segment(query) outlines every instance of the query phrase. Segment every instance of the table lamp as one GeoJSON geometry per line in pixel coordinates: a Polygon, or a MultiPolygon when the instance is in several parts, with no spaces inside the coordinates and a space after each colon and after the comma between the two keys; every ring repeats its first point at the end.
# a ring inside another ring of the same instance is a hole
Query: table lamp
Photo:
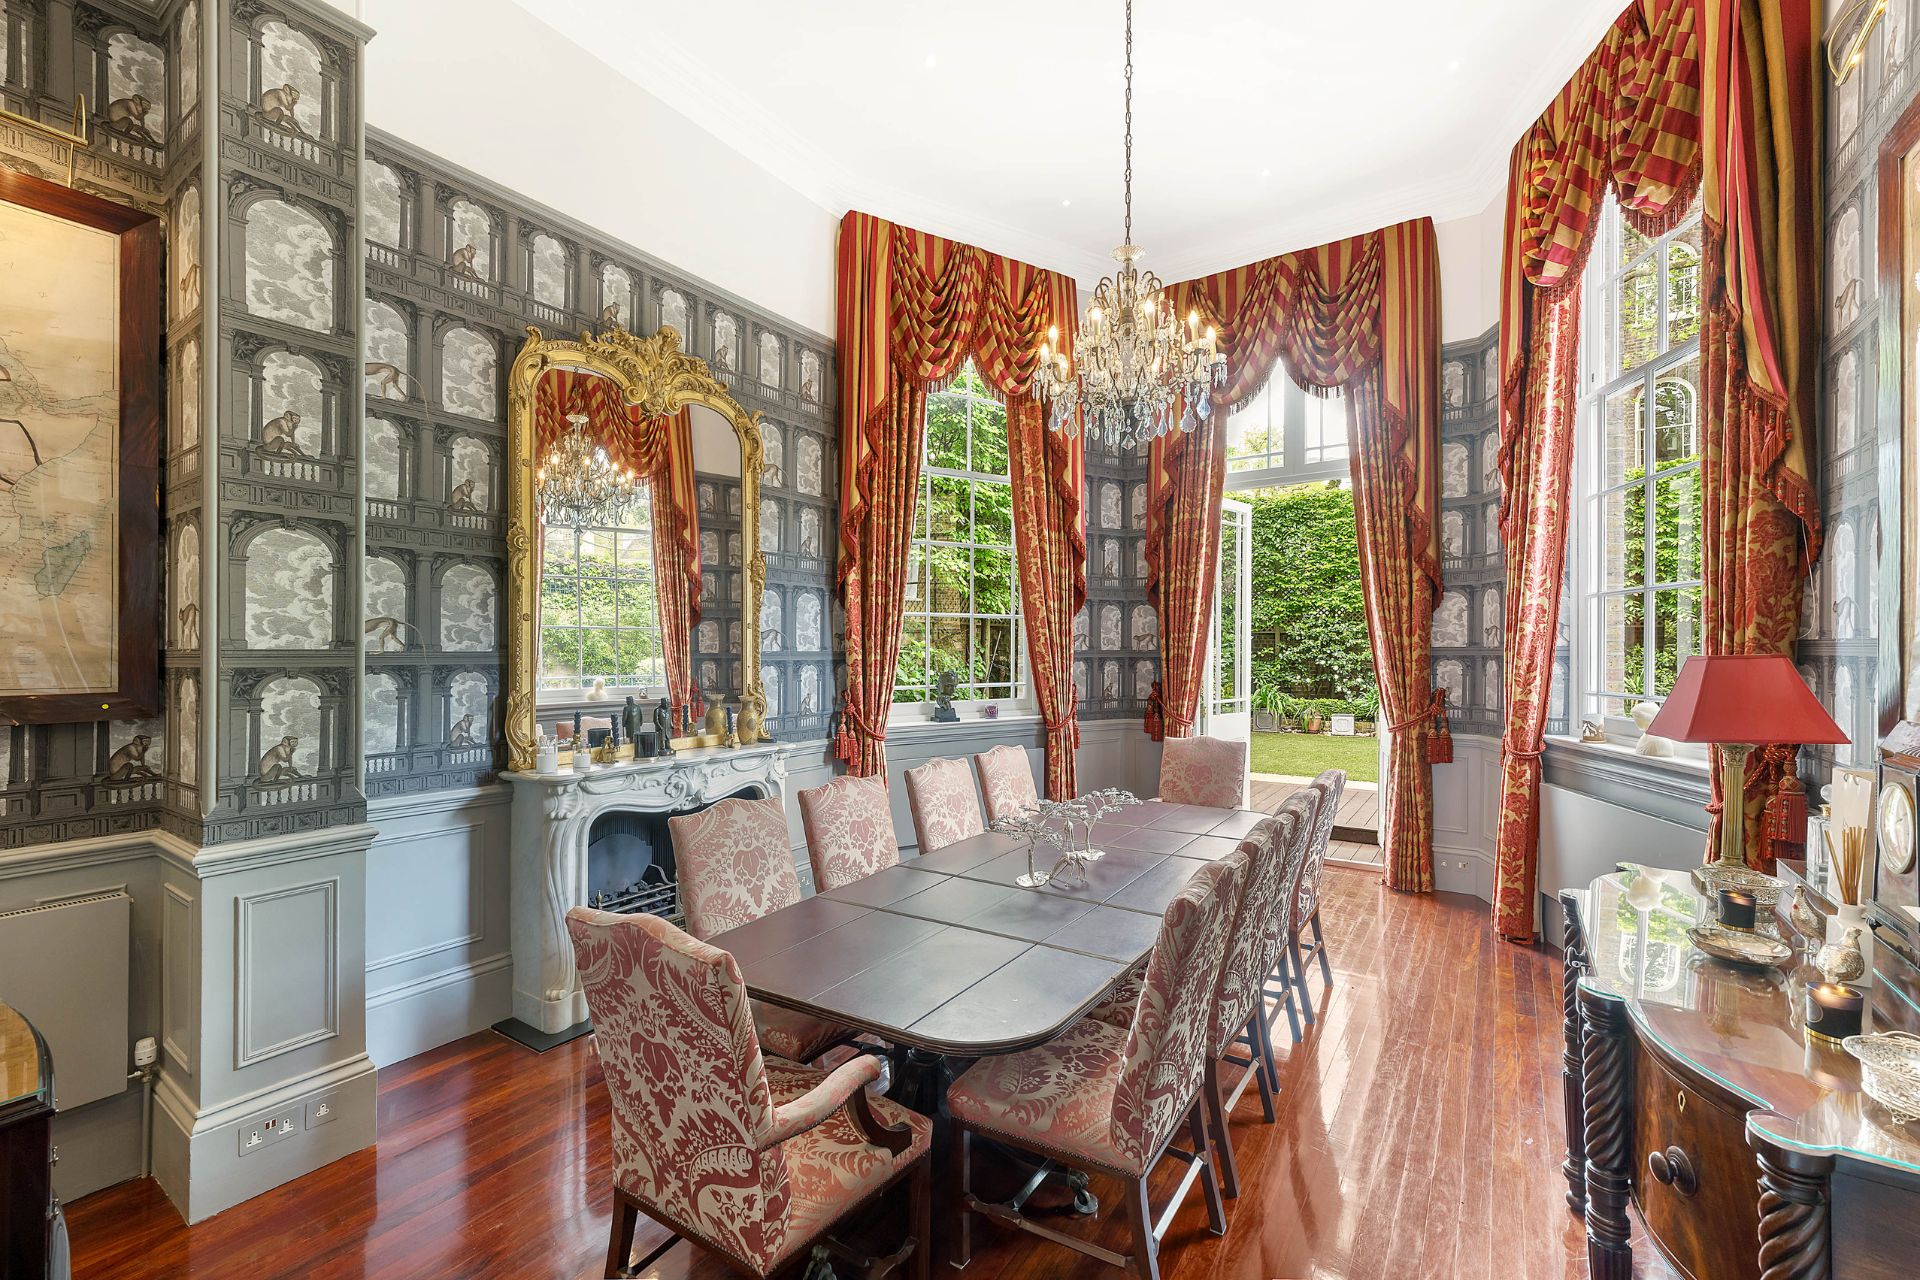
{"type": "Polygon", "coordinates": [[[1723,820],[1719,828],[1717,868],[1745,868],[1743,796],[1745,763],[1753,747],[1773,745],[1846,744],[1849,740],[1804,682],[1788,657],[1776,654],[1694,656],[1683,664],[1673,688],[1647,730],[1649,734],[1681,741],[1719,745],[1723,764],[1723,820]]]}

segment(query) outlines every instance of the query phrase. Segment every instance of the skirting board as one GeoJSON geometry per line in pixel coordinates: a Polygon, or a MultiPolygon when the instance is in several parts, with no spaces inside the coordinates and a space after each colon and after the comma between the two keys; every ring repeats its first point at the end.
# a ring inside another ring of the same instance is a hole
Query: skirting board
{"type": "Polygon", "coordinates": [[[502,953],[367,995],[366,1023],[368,1056],[382,1068],[493,1026],[510,1015],[511,1004],[511,952],[502,953]]]}

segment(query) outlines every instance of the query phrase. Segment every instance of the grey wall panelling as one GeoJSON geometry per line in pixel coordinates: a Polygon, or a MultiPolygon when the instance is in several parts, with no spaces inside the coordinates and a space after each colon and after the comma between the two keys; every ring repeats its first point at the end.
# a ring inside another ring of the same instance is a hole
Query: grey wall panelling
{"type": "MultiPolygon", "coordinates": [[[[1501,650],[1504,621],[1504,560],[1498,527],[1498,325],[1476,339],[1443,346],[1441,366],[1440,533],[1444,592],[1433,619],[1433,682],[1447,690],[1453,732],[1497,736],[1502,733],[1503,672],[1501,650]]],[[[1563,669],[1556,670],[1556,681],[1564,686],[1563,669]]],[[[1563,705],[1564,694],[1556,692],[1556,705],[1563,705]]]]}
{"type": "Polygon", "coordinates": [[[1114,449],[1101,440],[1086,440],[1085,533],[1087,548],[1087,603],[1074,623],[1074,674],[1082,720],[1142,719],[1154,683],[1160,678],[1157,618],[1145,595],[1146,449],[1114,449]]]}

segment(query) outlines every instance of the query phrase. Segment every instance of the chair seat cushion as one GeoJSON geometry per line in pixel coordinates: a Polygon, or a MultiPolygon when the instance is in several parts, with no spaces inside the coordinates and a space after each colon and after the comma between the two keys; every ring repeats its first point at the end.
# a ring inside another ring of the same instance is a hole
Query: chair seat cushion
{"type": "Polygon", "coordinates": [[[951,1115],[970,1127],[995,1133],[1118,1173],[1138,1175],[1145,1172],[1144,1162],[1117,1149],[1112,1138],[1115,1093],[1121,1079],[1128,1031],[1088,1016],[1046,1045],[1017,1053],[983,1059],[949,1087],[948,1104],[951,1115]]]}
{"type": "MultiPolygon", "coordinates": [[[[866,1142],[845,1106],[819,1124],[787,1140],[781,1148],[787,1162],[790,1194],[786,1236],[775,1249],[762,1274],[770,1273],[819,1236],[827,1233],[841,1216],[930,1149],[932,1121],[889,1100],[870,1096],[871,1109],[882,1125],[908,1124],[912,1131],[911,1144],[897,1155],[866,1142]]],[[[798,1099],[826,1078],[827,1072],[769,1058],[764,1062],[775,1107],[798,1099]]]]}
{"type": "Polygon", "coordinates": [[[754,1021],[763,1050],[767,1053],[797,1063],[809,1063],[834,1045],[851,1037],[853,1033],[849,1028],[803,1013],[755,1000],[752,1004],[754,1021]]]}
{"type": "Polygon", "coordinates": [[[1113,988],[1087,1015],[1125,1031],[1131,1027],[1145,980],[1146,962],[1142,961],[1119,980],[1113,988]]]}

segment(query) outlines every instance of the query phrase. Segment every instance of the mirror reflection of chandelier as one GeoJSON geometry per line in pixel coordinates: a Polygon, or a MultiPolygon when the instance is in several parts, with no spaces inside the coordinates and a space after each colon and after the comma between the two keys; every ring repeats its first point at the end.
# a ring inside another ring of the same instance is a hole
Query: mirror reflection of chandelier
{"type": "Polygon", "coordinates": [[[588,416],[576,413],[567,415],[571,430],[559,436],[536,472],[536,487],[542,506],[545,524],[578,527],[614,527],[620,524],[628,507],[639,495],[639,476],[617,465],[587,435],[588,416]]]}
{"type": "Polygon", "coordinates": [[[1124,241],[1111,255],[1121,264],[1115,274],[1100,281],[1082,318],[1071,355],[1061,348],[1057,326],[1039,348],[1039,366],[1032,385],[1035,399],[1051,400],[1049,429],[1073,435],[1081,431],[1083,410],[1086,430],[1119,447],[1144,443],[1179,430],[1190,431],[1211,414],[1211,392],[1226,382],[1227,360],[1218,352],[1215,330],[1200,327],[1197,313],[1189,311],[1183,328],[1159,278],[1135,266],[1143,251],[1131,241],[1132,128],[1132,0],[1126,0],[1124,241]]]}

